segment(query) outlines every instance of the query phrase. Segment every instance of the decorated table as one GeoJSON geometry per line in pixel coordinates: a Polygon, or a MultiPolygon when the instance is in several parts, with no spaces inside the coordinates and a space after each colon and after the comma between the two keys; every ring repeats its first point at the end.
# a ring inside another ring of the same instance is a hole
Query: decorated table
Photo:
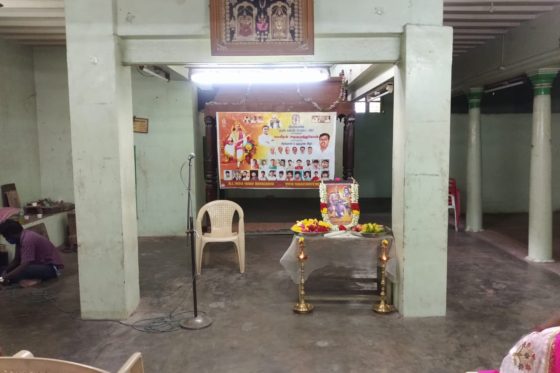
{"type": "Polygon", "coordinates": [[[328,233],[324,235],[307,235],[295,234],[288,248],[279,261],[294,283],[298,284],[300,280],[298,256],[299,247],[298,242],[300,237],[304,237],[306,258],[304,280],[315,270],[328,266],[337,266],[355,268],[374,268],[378,265],[379,245],[383,239],[389,240],[389,259],[386,266],[388,280],[394,283],[396,282],[396,261],[394,245],[392,245],[393,238],[391,234],[375,235],[368,236],[349,231],[328,233]]]}
{"type": "Polygon", "coordinates": [[[324,234],[295,234],[289,247],[280,260],[281,264],[289,274],[293,282],[298,285],[298,291],[299,299],[293,310],[297,313],[310,313],[314,307],[305,301],[305,295],[304,284],[310,274],[314,271],[327,266],[346,267],[356,269],[381,267],[381,277],[378,282],[381,286],[380,290],[381,302],[373,309],[378,312],[385,313],[395,310],[390,305],[386,304],[386,280],[396,283],[396,260],[392,234],[388,233],[375,235],[364,235],[351,231],[338,231],[324,234]]]}
{"type": "Polygon", "coordinates": [[[313,306],[305,301],[305,283],[309,275],[318,269],[329,266],[351,268],[352,270],[377,269],[377,281],[380,300],[372,309],[379,313],[391,313],[395,308],[387,302],[387,280],[395,284],[397,265],[391,228],[372,222],[359,224],[360,208],[358,201],[358,183],[353,179],[348,180],[321,181],[319,188],[322,221],[314,218],[296,221],[291,229],[295,234],[289,247],[280,260],[281,264],[289,274],[293,282],[298,285],[298,301],[293,308],[294,312],[302,314],[312,312],[313,306]]]}

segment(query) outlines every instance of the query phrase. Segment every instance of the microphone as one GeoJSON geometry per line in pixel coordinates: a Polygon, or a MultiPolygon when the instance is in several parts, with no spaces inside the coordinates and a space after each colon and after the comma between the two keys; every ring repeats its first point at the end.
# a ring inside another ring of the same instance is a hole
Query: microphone
{"type": "Polygon", "coordinates": [[[195,158],[195,154],[194,153],[190,153],[188,156],[188,159],[189,161],[195,158]]]}

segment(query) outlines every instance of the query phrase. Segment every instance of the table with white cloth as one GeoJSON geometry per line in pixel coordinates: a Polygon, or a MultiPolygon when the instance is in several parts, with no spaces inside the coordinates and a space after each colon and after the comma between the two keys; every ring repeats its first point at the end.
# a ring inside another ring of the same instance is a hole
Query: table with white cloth
{"type": "Polygon", "coordinates": [[[299,237],[304,237],[304,251],[308,258],[305,262],[304,277],[304,282],[312,272],[328,266],[345,267],[355,269],[374,269],[378,266],[379,247],[382,240],[386,238],[389,242],[389,259],[386,266],[386,278],[392,284],[396,283],[397,262],[392,234],[387,234],[376,236],[361,236],[354,232],[347,231],[324,235],[294,235],[289,247],[280,260],[281,265],[289,274],[294,284],[299,284],[300,278],[300,265],[298,260],[299,248],[298,243],[299,237]]]}

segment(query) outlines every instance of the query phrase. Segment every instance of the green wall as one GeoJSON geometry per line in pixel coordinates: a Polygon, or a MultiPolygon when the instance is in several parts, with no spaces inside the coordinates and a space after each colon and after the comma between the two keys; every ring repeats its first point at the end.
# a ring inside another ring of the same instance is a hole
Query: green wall
{"type": "MultiPolygon", "coordinates": [[[[195,151],[195,124],[198,119],[196,113],[196,91],[188,81],[172,81],[168,82],[149,76],[141,75],[137,70],[133,70],[132,78],[133,106],[134,116],[149,118],[149,130],[147,134],[135,133],[136,159],[138,231],[140,236],[184,235],[186,224],[187,196],[186,189],[179,175],[181,165],[187,160],[188,154],[195,151]]],[[[197,208],[197,197],[195,193],[197,176],[196,167],[193,167],[193,210],[196,215],[197,208]]],[[[183,174],[186,183],[188,167],[184,167],[183,174]]],[[[201,162],[201,156],[196,161],[201,162]]]]}
{"type": "MultiPolygon", "coordinates": [[[[487,213],[510,212],[527,212],[529,203],[529,184],[532,114],[502,114],[500,115],[481,115],[481,123],[483,212],[487,213]]],[[[458,185],[462,192],[462,202],[465,207],[466,163],[466,151],[468,120],[468,114],[453,114],[451,120],[450,177],[457,179],[458,185]]],[[[560,125],[560,114],[552,114],[552,192],[553,210],[560,210],[560,161],[560,125]]]]}
{"type": "Polygon", "coordinates": [[[35,66],[34,74],[37,91],[37,127],[40,140],[39,148],[41,183],[41,196],[59,200],[74,201],[74,191],[72,165],[72,151],[70,137],[70,129],[68,84],[65,47],[40,47],[33,50],[35,66]]]}
{"type": "MultiPolygon", "coordinates": [[[[201,154],[201,149],[195,149],[195,138],[200,139],[202,134],[194,124],[198,120],[194,111],[196,107],[196,92],[188,82],[167,82],[150,76],[146,77],[133,70],[132,77],[132,90],[134,115],[149,118],[149,132],[145,134],[135,134],[137,177],[138,235],[144,236],[184,235],[186,222],[186,191],[179,177],[179,168],[190,152],[201,154]]],[[[37,126],[41,141],[40,152],[35,145],[37,161],[37,169],[32,173],[36,179],[35,185],[39,186],[39,173],[41,177],[42,189],[37,191],[36,196],[45,196],[73,201],[73,186],[67,75],[65,48],[36,48],[34,52],[35,62],[35,81],[37,88],[37,108],[38,124],[32,123],[37,142],[37,126]],[[38,162],[40,153],[40,173],[38,162]]],[[[198,157],[195,163],[193,189],[194,211],[197,211],[199,196],[201,192],[200,178],[203,158],[198,157]]],[[[30,67],[30,79],[33,84],[32,66],[30,67]]],[[[197,141],[197,146],[201,145],[202,141],[197,141]]],[[[35,108],[33,103],[33,115],[35,115],[35,108]]],[[[22,141],[18,146],[24,146],[22,141]]]]}
{"type": "MultiPolygon", "coordinates": [[[[532,114],[482,114],[481,120],[482,165],[483,171],[483,212],[489,213],[528,212],[529,193],[530,154],[532,114]]],[[[384,114],[358,114],[356,122],[355,143],[356,148],[355,159],[355,178],[360,182],[360,194],[361,198],[378,197],[391,197],[392,109],[388,106],[384,114]]],[[[466,165],[468,114],[452,114],[451,119],[450,162],[450,177],[455,178],[462,193],[462,205],[466,207],[466,165]]],[[[560,114],[552,114],[552,159],[553,209],[560,210],[560,162],[556,162],[560,157],[560,114]]]]}
{"type": "Polygon", "coordinates": [[[377,113],[359,114],[356,116],[355,129],[355,166],[354,170],[355,178],[360,183],[360,198],[380,198],[391,197],[392,191],[392,146],[393,126],[392,109],[388,109],[383,113],[377,113]]]}
{"type": "Polygon", "coordinates": [[[33,75],[33,53],[30,47],[14,45],[0,40],[0,185],[8,183],[15,183],[22,203],[38,199],[41,195],[40,189],[39,152],[39,143],[37,130],[35,89],[33,75]]]}

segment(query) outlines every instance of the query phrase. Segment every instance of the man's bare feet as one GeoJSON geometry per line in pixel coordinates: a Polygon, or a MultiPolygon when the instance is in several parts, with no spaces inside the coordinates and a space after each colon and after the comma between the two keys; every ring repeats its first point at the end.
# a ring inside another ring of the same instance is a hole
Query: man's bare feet
{"type": "Polygon", "coordinates": [[[35,286],[41,283],[41,280],[37,279],[25,279],[20,281],[19,280],[19,285],[23,288],[25,288],[35,286]]]}

